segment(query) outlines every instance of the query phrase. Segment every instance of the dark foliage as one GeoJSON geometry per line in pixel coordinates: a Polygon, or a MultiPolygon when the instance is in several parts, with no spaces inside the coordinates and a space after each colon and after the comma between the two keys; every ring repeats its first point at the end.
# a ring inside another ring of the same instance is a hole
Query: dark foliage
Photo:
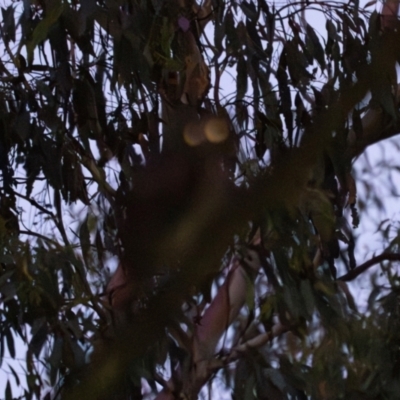
{"type": "MultiPolygon", "coordinates": [[[[359,2],[301,1],[280,5],[265,1],[183,0],[28,0],[3,2],[0,35],[0,363],[11,374],[0,397],[15,398],[14,382],[24,399],[140,399],[151,393],[159,398],[195,398],[208,383],[213,394],[222,389],[236,399],[397,399],[400,392],[400,336],[399,277],[394,265],[400,260],[397,238],[384,233],[385,252],[357,266],[357,241],[353,232],[366,210],[358,211],[353,162],[370,146],[400,132],[396,66],[400,59],[400,28],[396,19],[359,7],[359,2]],[[229,317],[229,304],[235,304],[235,293],[229,292],[224,341],[216,354],[211,344],[220,338],[202,319],[204,308],[215,296],[212,285],[221,293],[228,266],[237,261],[245,272],[246,300],[241,312],[229,317]],[[371,279],[371,294],[363,313],[346,285],[378,263],[388,283],[384,287],[371,279]],[[117,259],[125,284],[106,287],[117,259]],[[308,11],[318,12],[326,26],[320,33],[307,18],[308,11]],[[17,370],[17,346],[24,348],[23,376],[17,370]],[[198,353],[205,357],[206,368],[200,373],[198,353]],[[199,340],[203,328],[208,341],[199,340]]],[[[380,192],[372,183],[369,192],[380,192]]]]}

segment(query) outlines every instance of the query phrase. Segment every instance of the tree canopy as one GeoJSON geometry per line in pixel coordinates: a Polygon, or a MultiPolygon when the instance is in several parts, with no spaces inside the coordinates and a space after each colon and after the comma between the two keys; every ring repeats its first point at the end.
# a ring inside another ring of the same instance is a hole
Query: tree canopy
{"type": "MultiPolygon", "coordinates": [[[[376,221],[376,229],[382,233],[382,251],[367,260],[357,244],[357,227],[365,214],[373,212],[357,194],[357,178],[353,170],[354,162],[370,146],[400,133],[399,92],[397,70],[400,57],[399,1],[386,0],[380,10],[373,0],[361,6],[358,0],[285,2],[217,0],[28,0],[2,2],[0,30],[0,364],[9,374],[0,397],[32,399],[192,399],[225,395],[233,399],[398,399],[400,391],[400,300],[398,221],[376,221]],[[363,275],[371,290],[362,308],[346,284],[363,275]],[[310,12],[324,22],[317,29],[310,12]],[[23,349],[23,360],[17,359],[18,347],[23,349]]],[[[371,180],[367,193],[379,197],[380,187],[371,180]]]]}

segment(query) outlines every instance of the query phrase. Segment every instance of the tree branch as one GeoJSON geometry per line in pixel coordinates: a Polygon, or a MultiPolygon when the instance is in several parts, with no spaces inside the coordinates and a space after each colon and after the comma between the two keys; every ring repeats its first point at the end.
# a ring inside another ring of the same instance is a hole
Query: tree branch
{"type": "Polygon", "coordinates": [[[384,261],[400,261],[400,254],[396,254],[384,253],[380,255],[372,258],[344,275],[338,278],[339,281],[350,281],[356,278],[371,267],[375,265],[384,261]]]}
{"type": "Polygon", "coordinates": [[[57,247],[61,246],[60,245],[59,243],[53,240],[52,239],[41,234],[30,230],[19,230],[19,233],[22,234],[39,238],[50,243],[51,243],[57,247]]]}
{"type": "MultiPolygon", "coordinates": [[[[350,130],[348,138],[348,144],[349,146],[347,151],[350,159],[354,159],[361,155],[366,148],[371,145],[394,136],[400,133],[400,122],[394,123],[385,121],[385,116],[382,107],[376,107],[374,108],[370,108],[365,114],[362,119],[362,137],[357,137],[357,136],[353,129],[350,130]]],[[[397,88],[396,99],[396,105],[400,106],[400,83],[397,88]]]]}
{"type": "Polygon", "coordinates": [[[399,0],[386,0],[383,5],[381,16],[381,24],[382,28],[391,29],[395,29],[398,22],[399,0]]]}
{"type": "Polygon", "coordinates": [[[14,190],[13,189],[13,194],[27,201],[33,206],[43,213],[48,215],[55,221],[57,220],[57,216],[46,208],[41,205],[34,199],[30,197],[24,195],[14,190]]]}
{"type": "Polygon", "coordinates": [[[290,329],[289,327],[278,323],[272,327],[271,331],[263,333],[252,338],[241,344],[240,344],[233,348],[228,357],[224,359],[225,364],[234,361],[239,357],[241,353],[243,353],[252,348],[258,348],[264,345],[270,341],[274,338],[279,336],[284,333],[289,331],[290,329]]]}
{"type": "Polygon", "coordinates": [[[81,154],[81,159],[82,165],[86,167],[91,174],[94,181],[98,184],[101,191],[113,197],[115,196],[116,192],[106,180],[104,175],[104,171],[99,167],[96,164],[94,160],[86,155],[81,154]]]}
{"type": "MultiPolygon", "coordinates": [[[[350,130],[348,138],[348,155],[350,159],[357,158],[368,146],[396,135],[400,132],[400,124],[396,121],[388,121],[381,105],[377,107],[371,107],[365,114],[362,119],[362,136],[358,138],[353,129],[350,130]]],[[[397,32],[399,28],[399,21],[398,17],[400,0],[385,0],[383,4],[381,15],[381,26],[382,32],[386,37],[383,42],[384,48],[381,50],[384,57],[377,57],[377,62],[375,69],[385,69],[387,73],[390,71],[391,84],[393,85],[396,107],[398,110],[400,102],[400,84],[397,84],[397,79],[395,67],[396,61],[391,55],[397,53],[399,48],[398,45],[399,37],[397,32]]]]}

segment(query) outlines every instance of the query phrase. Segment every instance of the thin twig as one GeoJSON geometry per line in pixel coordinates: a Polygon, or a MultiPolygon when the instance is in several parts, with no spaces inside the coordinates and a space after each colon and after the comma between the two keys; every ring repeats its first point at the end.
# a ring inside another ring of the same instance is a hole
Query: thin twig
{"type": "Polygon", "coordinates": [[[57,247],[59,248],[60,246],[60,244],[52,239],[41,234],[33,231],[25,230],[19,230],[19,234],[23,234],[36,237],[53,244],[57,247]]]}
{"type": "Polygon", "coordinates": [[[57,218],[55,214],[39,204],[35,199],[29,197],[19,193],[17,191],[13,191],[13,194],[27,201],[33,206],[37,208],[43,213],[47,214],[48,215],[53,219],[56,220],[57,218]]]}

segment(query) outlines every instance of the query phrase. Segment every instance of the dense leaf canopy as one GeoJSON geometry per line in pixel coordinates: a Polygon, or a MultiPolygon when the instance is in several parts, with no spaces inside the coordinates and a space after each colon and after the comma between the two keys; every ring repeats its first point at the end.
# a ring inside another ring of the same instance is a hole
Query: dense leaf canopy
{"type": "MultiPolygon", "coordinates": [[[[239,399],[398,399],[400,390],[400,282],[395,262],[400,261],[398,234],[390,230],[397,222],[377,221],[376,228],[382,230],[383,251],[359,266],[357,259],[365,259],[354,232],[363,216],[373,211],[359,202],[353,163],[371,145],[400,133],[399,96],[396,67],[400,60],[400,27],[397,0],[387,0],[377,13],[374,1],[360,7],[358,0],[285,2],[216,0],[27,0],[2,2],[0,35],[0,364],[8,373],[0,397],[35,399],[194,399],[201,395],[239,399]],[[354,299],[346,283],[364,275],[371,292],[361,310],[359,299],[354,299]],[[385,279],[379,286],[371,267],[385,279]]],[[[370,181],[367,191],[379,197],[379,186],[370,181]]]]}

